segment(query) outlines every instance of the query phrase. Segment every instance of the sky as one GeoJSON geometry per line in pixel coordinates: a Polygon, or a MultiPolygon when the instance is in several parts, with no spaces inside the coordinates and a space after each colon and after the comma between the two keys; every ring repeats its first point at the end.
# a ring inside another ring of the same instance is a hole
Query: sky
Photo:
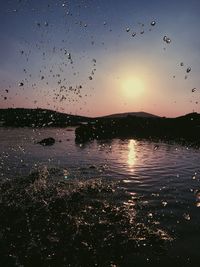
{"type": "Polygon", "coordinates": [[[200,0],[186,0],[167,1],[161,0],[68,0],[0,0],[0,19],[0,108],[14,107],[35,108],[46,108],[62,112],[90,116],[98,116],[116,113],[143,111],[166,117],[174,117],[195,111],[200,113],[200,37],[199,33],[200,21],[200,0]]]}

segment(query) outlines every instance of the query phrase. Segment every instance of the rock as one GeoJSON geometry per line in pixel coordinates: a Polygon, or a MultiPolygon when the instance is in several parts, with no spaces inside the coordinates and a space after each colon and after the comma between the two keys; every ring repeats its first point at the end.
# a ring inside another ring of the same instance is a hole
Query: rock
{"type": "Polygon", "coordinates": [[[41,141],[37,142],[39,144],[45,146],[49,146],[54,145],[55,141],[55,139],[51,137],[43,139],[41,141]]]}

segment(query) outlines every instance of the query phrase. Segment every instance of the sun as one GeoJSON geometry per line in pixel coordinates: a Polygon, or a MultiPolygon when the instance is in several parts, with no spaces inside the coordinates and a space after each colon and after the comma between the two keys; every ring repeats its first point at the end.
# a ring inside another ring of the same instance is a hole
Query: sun
{"type": "Polygon", "coordinates": [[[127,79],[122,82],[122,91],[124,96],[130,98],[137,98],[141,96],[143,94],[144,90],[144,82],[140,79],[136,77],[132,77],[127,79]]]}

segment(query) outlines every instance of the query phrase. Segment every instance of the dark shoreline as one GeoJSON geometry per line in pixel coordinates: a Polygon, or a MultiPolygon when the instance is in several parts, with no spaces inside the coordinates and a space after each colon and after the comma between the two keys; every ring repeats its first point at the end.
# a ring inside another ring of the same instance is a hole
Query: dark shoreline
{"type": "Polygon", "coordinates": [[[0,109],[0,127],[11,127],[16,128],[21,127],[40,128],[57,127],[64,128],[70,126],[77,126],[81,124],[82,121],[87,122],[91,120],[92,119],[82,116],[67,114],[51,110],[43,109],[36,109],[14,108],[15,109],[10,108],[8,109],[0,109]]]}
{"type": "Polygon", "coordinates": [[[82,125],[76,128],[75,134],[76,136],[76,142],[82,143],[87,142],[93,140],[103,140],[116,138],[123,139],[128,139],[133,138],[159,142],[164,142],[184,145],[193,147],[198,148],[200,147],[200,115],[196,113],[192,113],[185,116],[171,119],[169,118],[141,118],[132,116],[128,116],[125,118],[105,119],[98,119],[95,123],[86,125],[82,125]]]}
{"type": "Polygon", "coordinates": [[[191,113],[175,118],[170,118],[160,117],[147,113],[141,112],[131,113],[115,114],[107,116],[95,118],[91,118],[82,116],[67,114],[51,110],[36,108],[38,109],[12,108],[0,109],[0,127],[9,128],[29,127],[30,128],[60,128],[77,127],[75,133],[76,137],[75,138],[76,142],[83,143],[94,139],[103,140],[117,138],[123,139],[132,138],[146,139],[152,141],[157,140],[167,142],[172,142],[194,147],[200,147],[200,114],[196,113],[191,113]]]}

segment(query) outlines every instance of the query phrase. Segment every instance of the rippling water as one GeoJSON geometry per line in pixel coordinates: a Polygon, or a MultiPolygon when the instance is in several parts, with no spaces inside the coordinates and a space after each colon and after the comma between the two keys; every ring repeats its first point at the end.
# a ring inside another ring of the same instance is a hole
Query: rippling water
{"type": "Polygon", "coordinates": [[[177,145],[134,140],[121,140],[117,139],[110,141],[95,141],[85,144],[75,144],[74,129],[8,129],[0,128],[0,161],[1,179],[23,176],[42,168],[56,168],[56,172],[65,179],[82,178],[86,179],[93,178],[107,178],[120,181],[120,185],[128,192],[130,199],[125,205],[133,205],[142,222],[162,226],[173,238],[172,245],[166,253],[184,264],[188,264],[188,266],[198,266],[199,255],[200,229],[200,164],[200,154],[199,150],[177,145]],[[52,137],[56,139],[56,143],[52,146],[43,147],[36,142],[47,137],[52,137]]]}

